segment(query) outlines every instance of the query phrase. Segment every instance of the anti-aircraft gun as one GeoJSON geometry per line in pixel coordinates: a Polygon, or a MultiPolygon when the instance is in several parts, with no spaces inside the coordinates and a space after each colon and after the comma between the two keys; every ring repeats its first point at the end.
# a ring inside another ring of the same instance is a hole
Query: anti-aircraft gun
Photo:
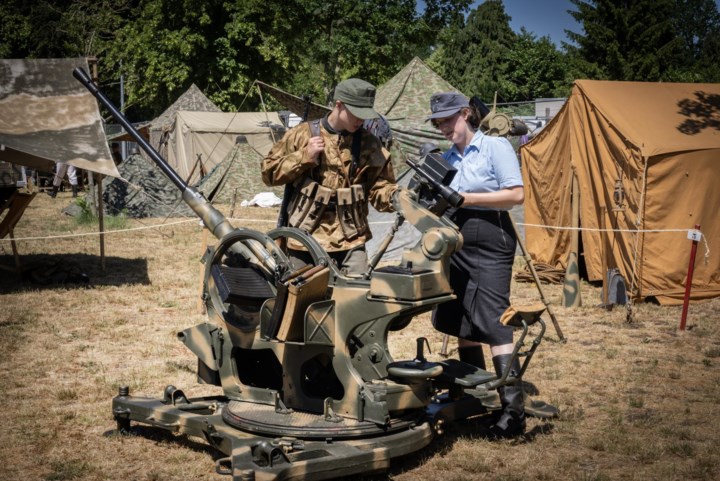
{"type": "MultiPolygon", "coordinates": [[[[405,251],[399,265],[378,268],[362,277],[344,276],[313,237],[297,228],[279,227],[265,233],[232,226],[199,192],[185,183],[92,82],[81,68],[72,73],[99,100],[181,191],[184,200],[219,240],[202,258],[205,265],[203,298],[209,315],[207,321],[178,333],[178,337],[198,358],[198,380],[222,387],[222,395],[188,398],[181,389],[168,385],[160,399],[135,396],[125,385],[111,403],[119,432],[128,432],[133,422],[203,438],[226,456],[217,461],[217,472],[234,476],[233,480],[324,479],[388,469],[391,459],[422,449],[443,431],[443,423],[499,409],[495,388],[518,379],[506,373],[499,377],[456,360],[430,362],[424,356],[425,338],[418,338],[415,359],[394,361],[388,347],[388,332],[406,327],[415,317],[454,297],[448,281],[449,256],[463,245],[456,225],[420,203],[416,190],[401,190],[393,199],[395,210],[423,233],[417,245],[405,251]],[[299,241],[310,252],[314,264],[295,270],[276,241],[289,238],[299,241]]],[[[518,313],[509,320],[524,330],[514,352],[523,358],[521,377],[544,333],[544,324],[537,314],[518,313]],[[541,327],[530,348],[524,349],[523,339],[534,322],[541,327]]],[[[458,203],[457,193],[426,178],[425,202],[432,199],[434,188],[449,205],[458,203]]],[[[414,167],[422,178],[428,160],[414,167]]]]}

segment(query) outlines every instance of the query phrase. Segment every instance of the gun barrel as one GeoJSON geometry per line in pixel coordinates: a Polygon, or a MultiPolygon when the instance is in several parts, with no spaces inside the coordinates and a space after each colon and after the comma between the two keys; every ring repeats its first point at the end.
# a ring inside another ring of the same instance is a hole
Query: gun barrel
{"type": "Polygon", "coordinates": [[[82,68],[78,67],[73,70],[73,76],[84,85],[123,127],[126,131],[139,145],[182,193],[182,198],[197,215],[201,218],[208,229],[219,239],[234,230],[232,226],[222,214],[213,206],[195,189],[189,186],[134,127],[128,120],[94,83],[82,68]]]}
{"type": "Polygon", "coordinates": [[[113,116],[123,127],[126,131],[141,147],[162,170],[165,174],[180,190],[184,190],[188,187],[186,183],[159,154],[134,127],[128,120],[93,82],[82,68],[78,67],[73,70],[73,76],[79,81],[97,98],[100,103],[108,109],[113,116]]]}

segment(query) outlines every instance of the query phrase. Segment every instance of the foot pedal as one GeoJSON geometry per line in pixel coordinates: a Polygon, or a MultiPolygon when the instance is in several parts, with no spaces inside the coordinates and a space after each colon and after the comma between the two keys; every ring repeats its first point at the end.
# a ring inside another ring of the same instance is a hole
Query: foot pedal
{"type": "Polygon", "coordinates": [[[437,363],[443,366],[443,372],[438,378],[438,380],[446,383],[459,385],[463,387],[470,388],[495,380],[498,377],[494,374],[461,361],[454,359],[450,359],[437,363]]]}

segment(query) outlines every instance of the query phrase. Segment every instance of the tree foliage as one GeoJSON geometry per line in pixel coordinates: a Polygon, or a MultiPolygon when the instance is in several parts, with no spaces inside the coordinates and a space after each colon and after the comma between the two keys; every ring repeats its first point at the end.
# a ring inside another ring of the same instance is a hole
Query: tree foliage
{"type": "Polygon", "coordinates": [[[509,87],[508,96],[515,101],[545,98],[564,97],[568,95],[573,81],[568,82],[566,75],[569,67],[566,56],[560,53],[547,35],[538,39],[535,35],[529,32],[523,27],[508,55],[509,65],[507,76],[509,87]]]}
{"type": "Polygon", "coordinates": [[[443,55],[438,61],[442,75],[454,86],[468,95],[476,95],[483,99],[492,99],[495,91],[500,91],[502,96],[510,94],[510,85],[507,74],[509,67],[509,55],[515,41],[515,35],[509,25],[510,18],[505,12],[503,4],[500,0],[487,0],[469,14],[465,22],[453,25],[442,35],[443,55]]]}
{"type": "Polygon", "coordinates": [[[578,46],[569,53],[576,56],[585,64],[587,71],[611,80],[656,81],[698,81],[698,75],[709,81],[717,81],[718,77],[713,72],[717,64],[718,46],[716,40],[719,26],[716,4],[709,0],[598,0],[592,1],[570,0],[577,10],[569,12],[583,26],[584,34],[568,31],[568,36],[578,46]]]}
{"type": "Polygon", "coordinates": [[[497,90],[500,101],[521,101],[567,95],[575,78],[659,81],[720,82],[720,15],[714,0],[573,0],[571,14],[580,23],[583,33],[567,32],[571,42],[556,48],[548,37],[537,38],[532,31],[513,32],[501,0],[486,0],[470,12],[471,0],[361,0],[77,0],[7,0],[0,4],[0,56],[7,58],[39,58],[92,56],[98,59],[100,82],[110,97],[119,100],[119,82],[122,75],[128,116],[133,120],[154,118],[194,83],[225,111],[257,109],[260,98],[251,89],[256,78],[297,94],[311,94],[316,102],[325,103],[337,82],[356,75],[380,86],[416,55],[422,58],[459,90],[491,102],[497,90]]]}

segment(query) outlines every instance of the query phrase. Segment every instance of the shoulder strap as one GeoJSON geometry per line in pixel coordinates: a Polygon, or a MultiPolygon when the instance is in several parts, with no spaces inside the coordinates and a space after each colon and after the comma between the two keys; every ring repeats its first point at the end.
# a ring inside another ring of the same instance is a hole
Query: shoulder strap
{"type": "Polygon", "coordinates": [[[356,171],[360,161],[360,155],[362,138],[362,134],[363,126],[353,134],[351,150],[351,155],[352,161],[350,169],[350,182],[354,179],[356,171]]]}
{"type": "Polygon", "coordinates": [[[317,120],[310,121],[309,124],[310,129],[311,133],[312,136],[315,137],[320,135],[320,120],[322,119],[315,119],[317,120]]]}

